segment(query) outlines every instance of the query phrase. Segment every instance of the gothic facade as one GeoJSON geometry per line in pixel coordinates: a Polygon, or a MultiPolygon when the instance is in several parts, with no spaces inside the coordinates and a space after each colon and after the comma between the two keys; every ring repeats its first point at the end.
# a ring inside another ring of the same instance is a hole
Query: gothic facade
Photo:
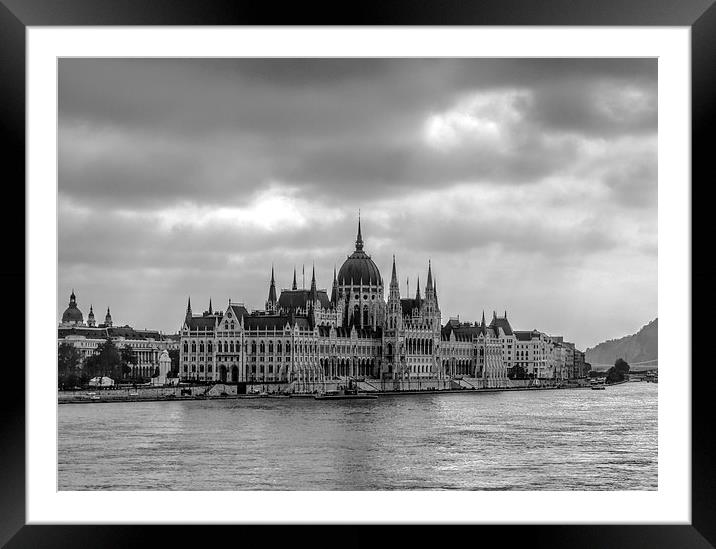
{"type": "Polygon", "coordinates": [[[377,266],[365,251],[359,219],[355,248],[334,275],[330,296],[326,290],[317,288],[314,268],[310,290],[297,288],[295,269],[292,287],[277,294],[273,268],[264,310],[249,312],[243,304],[229,302],[225,311],[214,311],[210,301],[208,310],[194,316],[190,299],[181,331],[180,376],[185,380],[241,382],[292,382],[309,384],[348,378],[367,379],[409,379],[470,377],[484,380],[482,386],[499,386],[506,381],[514,336],[506,318],[494,318],[490,325],[483,324],[467,325],[452,319],[443,327],[436,285],[429,261],[425,288],[418,287],[414,298],[400,296],[395,256],[386,298],[384,281],[377,266]]]}

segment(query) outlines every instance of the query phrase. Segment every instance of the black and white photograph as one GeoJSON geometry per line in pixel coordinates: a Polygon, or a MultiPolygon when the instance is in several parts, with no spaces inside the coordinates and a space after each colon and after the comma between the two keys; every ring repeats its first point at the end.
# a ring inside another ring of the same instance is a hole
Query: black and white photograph
{"type": "Polygon", "coordinates": [[[265,58],[58,58],[57,488],[61,491],[135,490],[290,491],[498,490],[503,491],[657,491],[658,467],[657,58],[265,58]]]}

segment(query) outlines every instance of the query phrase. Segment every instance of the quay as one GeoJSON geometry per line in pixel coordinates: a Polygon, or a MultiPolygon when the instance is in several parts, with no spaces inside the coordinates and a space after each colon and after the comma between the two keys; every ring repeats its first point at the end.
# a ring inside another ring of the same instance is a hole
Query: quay
{"type": "MultiPolygon", "coordinates": [[[[324,386],[296,387],[297,384],[240,384],[216,383],[203,385],[187,385],[156,387],[130,387],[72,390],[58,391],[58,404],[82,404],[116,402],[180,401],[193,400],[211,400],[271,398],[285,398],[287,394],[292,398],[311,398],[324,390],[335,390],[339,384],[333,383],[324,386]],[[258,391],[265,391],[265,395],[259,395],[258,391]]],[[[570,380],[570,382],[544,382],[537,385],[513,380],[509,386],[495,387],[467,387],[451,381],[452,387],[443,381],[444,388],[436,388],[434,383],[423,389],[413,388],[410,383],[384,384],[393,388],[382,388],[380,382],[370,386],[365,382],[356,382],[360,393],[381,396],[408,396],[432,394],[474,394],[510,391],[523,391],[573,389],[589,389],[589,384],[584,380],[570,380]]]]}

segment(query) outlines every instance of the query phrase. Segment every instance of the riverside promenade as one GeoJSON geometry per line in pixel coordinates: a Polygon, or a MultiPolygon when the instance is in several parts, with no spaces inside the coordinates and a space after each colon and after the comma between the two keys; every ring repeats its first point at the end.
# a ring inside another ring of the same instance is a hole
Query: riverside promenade
{"type": "MultiPolygon", "coordinates": [[[[348,382],[342,381],[309,384],[289,383],[250,383],[244,384],[220,383],[201,385],[186,385],[157,387],[151,386],[108,388],[94,388],[63,391],[58,391],[58,404],[83,403],[129,402],[223,399],[262,398],[257,393],[269,398],[274,397],[284,398],[288,395],[293,398],[312,397],[319,392],[335,390],[348,382]]],[[[390,380],[364,380],[355,382],[360,393],[380,395],[407,395],[445,393],[458,393],[462,394],[507,391],[589,388],[588,380],[570,380],[566,381],[540,380],[538,385],[531,380],[507,380],[503,385],[491,387],[486,385],[483,379],[477,378],[456,379],[390,380]]]]}

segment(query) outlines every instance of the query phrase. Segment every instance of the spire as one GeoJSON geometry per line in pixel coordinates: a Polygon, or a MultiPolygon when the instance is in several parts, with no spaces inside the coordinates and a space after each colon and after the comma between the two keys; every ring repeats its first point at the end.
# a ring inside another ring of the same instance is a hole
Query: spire
{"type": "Polygon", "coordinates": [[[363,240],[361,232],[360,210],[359,209],[358,222],[358,230],[356,242],[356,251],[362,251],[363,247],[363,240]]]}
{"type": "Polygon", "coordinates": [[[417,287],[416,296],[415,301],[416,299],[416,305],[419,307],[421,303],[420,287],[419,282],[419,277],[418,275],[417,282],[417,287]]]}
{"type": "Polygon", "coordinates": [[[507,319],[507,311],[505,310],[504,314],[504,318],[507,319]]]}
{"type": "Polygon", "coordinates": [[[334,264],[334,275],[332,291],[331,296],[331,302],[334,306],[337,304],[338,296],[338,283],[336,273],[336,268],[334,264]]]}
{"type": "Polygon", "coordinates": [[[293,277],[292,290],[296,290],[297,289],[296,274],[296,268],[294,265],[294,272],[293,277]]]}
{"type": "Polygon", "coordinates": [[[70,307],[75,306],[76,304],[76,297],[74,291],[74,289],[73,288],[70,297],[70,301],[69,303],[70,307]]]}
{"type": "Polygon", "coordinates": [[[481,325],[483,329],[484,329],[486,325],[484,309],[482,312],[482,320],[481,325]]]}
{"type": "MultiPolygon", "coordinates": [[[[186,312],[185,319],[188,323],[189,320],[191,320],[192,314],[191,304],[190,297],[188,299],[187,309],[186,312]]],[[[109,313],[109,308],[108,311],[109,313]]]]}
{"type": "Polygon", "coordinates": [[[311,296],[313,300],[315,300],[317,291],[316,285],[315,270],[315,265],[314,263],[312,270],[311,291],[311,296]]]}
{"type": "Polygon", "coordinates": [[[110,309],[108,306],[104,324],[110,327],[112,326],[112,320],[110,310],[110,309]]]}
{"type": "Polygon", "coordinates": [[[276,303],[277,302],[275,285],[274,268],[272,264],[271,278],[269,291],[267,303],[267,308],[272,310],[276,303]]]}
{"type": "Polygon", "coordinates": [[[433,283],[433,281],[431,269],[431,262],[429,259],[429,265],[427,283],[426,288],[428,289],[432,289],[433,283]]]}
{"type": "Polygon", "coordinates": [[[392,272],[391,281],[391,285],[395,284],[397,285],[396,265],[395,260],[395,256],[393,253],[392,272]]]}
{"type": "Polygon", "coordinates": [[[433,294],[434,296],[435,306],[437,309],[438,305],[437,284],[437,279],[435,277],[434,284],[433,294]]]}
{"type": "Polygon", "coordinates": [[[211,297],[210,296],[209,307],[208,311],[210,315],[213,314],[212,303],[211,297]]]}

